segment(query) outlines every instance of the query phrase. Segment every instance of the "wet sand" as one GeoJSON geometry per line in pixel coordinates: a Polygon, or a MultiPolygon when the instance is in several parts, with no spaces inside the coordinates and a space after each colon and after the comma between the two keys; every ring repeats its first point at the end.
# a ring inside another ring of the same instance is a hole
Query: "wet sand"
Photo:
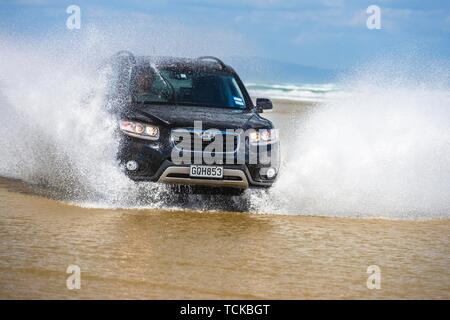
{"type": "Polygon", "coordinates": [[[0,186],[0,299],[57,299],[61,298],[80,299],[118,298],[155,299],[248,299],[271,298],[277,299],[368,298],[427,298],[450,299],[450,220],[414,221],[403,221],[250,214],[246,213],[139,210],[86,209],[37,196],[29,187],[20,182],[1,178],[0,186]],[[81,290],[66,289],[66,270],[69,265],[78,265],[81,269],[81,290]],[[366,284],[368,266],[376,264],[381,268],[381,290],[368,290],[366,284]]]}

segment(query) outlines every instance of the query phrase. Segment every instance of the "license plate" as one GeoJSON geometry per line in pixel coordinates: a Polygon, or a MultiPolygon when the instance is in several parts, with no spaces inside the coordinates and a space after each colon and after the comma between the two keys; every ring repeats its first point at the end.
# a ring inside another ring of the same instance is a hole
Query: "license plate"
{"type": "Polygon", "coordinates": [[[195,165],[191,165],[190,168],[190,176],[193,177],[214,178],[223,178],[223,168],[220,166],[209,166],[195,165]]]}

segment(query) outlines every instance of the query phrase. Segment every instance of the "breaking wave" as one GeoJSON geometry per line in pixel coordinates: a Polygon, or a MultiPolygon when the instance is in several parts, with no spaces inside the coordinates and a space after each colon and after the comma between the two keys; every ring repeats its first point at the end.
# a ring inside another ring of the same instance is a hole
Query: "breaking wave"
{"type": "Polygon", "coordinates": [[[247,83],[246,86],[252,96],[258,97],[261,96],[268,96],[274,99],[297,101],[314,102],[322,102],[329,101],[332,99],[338,98],[343,93],[338,91],[335,84],[306,84],[302,85],[290,84],[267,84],[247,83]]]}

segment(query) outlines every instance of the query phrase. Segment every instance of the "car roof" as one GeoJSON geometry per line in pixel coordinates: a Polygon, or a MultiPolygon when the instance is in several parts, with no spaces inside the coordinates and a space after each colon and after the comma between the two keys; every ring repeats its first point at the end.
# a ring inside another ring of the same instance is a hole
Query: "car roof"
{"type": "Polygon", "coordinates": [[[215,58],[211,57],[190,58],[186,58],[166,56],[136,56],[136,65],[154,64],[156,66],[161,68],[168,67],[178,69],[190,69],[221,72],[234,73],[234,70],[229,66],[225,64],[221,61],[215,58]]]}

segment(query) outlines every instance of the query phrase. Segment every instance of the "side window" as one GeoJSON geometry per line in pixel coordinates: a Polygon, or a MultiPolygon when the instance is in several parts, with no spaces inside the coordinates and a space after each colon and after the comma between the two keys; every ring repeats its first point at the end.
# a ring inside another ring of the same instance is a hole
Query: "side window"
{"type": "Polygon", "coordinates": [[[154,83],[154,77],[151,73],[147,72],[140,72],[137,77],[136,82],[136,91],[138,95],[145,95],[149,94],[152,90],[154,83]]]}

